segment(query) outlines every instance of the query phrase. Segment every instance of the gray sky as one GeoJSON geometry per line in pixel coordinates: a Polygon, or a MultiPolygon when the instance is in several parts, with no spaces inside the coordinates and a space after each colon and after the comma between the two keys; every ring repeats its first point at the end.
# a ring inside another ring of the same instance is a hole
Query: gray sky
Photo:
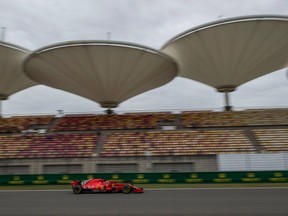
{"type": "MultiPolygon", "coordinates": [[[[288,0],[282,0],[156,0],[0,0],[0,27],[6,27],[5,41],[33,50],[55,43],[74,40],[105,40],[108,32],[112,32],[112,40],[136,43],[158,49],[166,42],[176,35],[195,26],[219,19],[240,16],[265,14],[284,15],[288,16],[288,0]]],[[[115,111],[168,110],[175,111],[180,110],[221,109],[224,103],[222,94],[216,92],[212,87],[190,80],[182,78],[176,78],[171,82],[159,88],[134,97],[122,103],[115,111]]],[[[57,114],[56,110],[62,109],[66,112],[94,112],[104,110],[97,103],[75,95],[40,85],[22,91],[13,95],[3,103],[3,114],[38,114],[42,113],[57,114]]],[[[237,91],[231,94],[231,103],[236,108],[283,107],[288,107],[288,81],[285,69],[270,74],[249,82],[239,87],[237,91]]]]}

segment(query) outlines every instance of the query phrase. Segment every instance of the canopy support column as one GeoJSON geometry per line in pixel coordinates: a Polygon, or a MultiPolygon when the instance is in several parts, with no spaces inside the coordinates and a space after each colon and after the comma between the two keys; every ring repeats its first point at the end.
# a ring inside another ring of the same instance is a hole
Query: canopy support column
{"type": "Polygon", "coordinates": [[[237,86],[229,85],[223,85],[225,86],[220,86],[216,87],[217,91],[221,93],[224,93],[224,100],[225,102],[224,111],[232,111],[232,106],[230,104],[230,97],[229,93],[235,91],[236,87],[237,86]]]}
{"type": "Polygon", "coordinates": [[[230,105],[230,101],[229,92],[225,92],[224,94],[225,100],[225,105],[224,110],[227,111],[231,111],[232,110],[232,106],[230,105]]]}
{"type": "Polygon", "coordinates": [[[2,115],[2,100],[0,100],[0,118],[4,117],[2,115]]]}

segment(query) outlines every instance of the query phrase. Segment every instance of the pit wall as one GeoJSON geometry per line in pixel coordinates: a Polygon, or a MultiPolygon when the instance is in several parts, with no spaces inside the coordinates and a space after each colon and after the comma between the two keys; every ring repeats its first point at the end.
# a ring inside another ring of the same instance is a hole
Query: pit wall
{"type": "Polygon", "coordinates": [[[198,172],[176,173],[134,173],[102,174],[98,173],[80,174],[56,174],[34,175],[0,175],[0,185],[43,185],[56,184],[61,185],[65,184],[67,185],[73,180],[83,180],[93,178],[104,178],[107,180],[115,180],[119,182],[130,182],[134,184],[164,184],[184,183],[195,184],[216,183],[214,184],[223,183],[281,183],[288,182],[288,171],[252,171],[248,172],[198,172]]]}

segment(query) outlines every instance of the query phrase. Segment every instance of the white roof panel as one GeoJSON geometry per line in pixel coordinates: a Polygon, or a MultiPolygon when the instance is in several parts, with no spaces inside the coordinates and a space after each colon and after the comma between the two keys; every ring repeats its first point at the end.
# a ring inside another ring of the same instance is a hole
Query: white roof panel
{"type": "Polygon", "coordinates": [[[25,73],[32,79],[39,83],[79,95],[97,102],[103,107],[111,108],[116,107],[122,102],[141,93],[161,86],[169,82],[177,75],[178,71],[177,65],[173,59],[167,55],[153,49],[133,44],[119,42],[105,41],[77,41],[57,44],[45,47],[32,53],[27,59],[24,64],[25,73]]]}
{"type": "Polygon", "coordinates": [[[30,87],[36,84],[25,75],[22,70],[22,64],[25,58],[30,52],[27,50],[18,46],[8,43],[4,42],[0,42],[0,77],[1,75],[0,84],[0,100],[5,100],[11,95],[15,93],[30,87]]]}
{"type": "Polygon", "coordinates": [[[288,66],[288,17],[282,16],[254,16],[252,17],[241,17],[223,20],[203,25],[189,30],[177,36],[169,41],[163,46],[162,51],[175,59],[179,66],[179,76],[195,80],[216,88],[220,91],[232,91],[239,86],[254,79],[288,66]]]}

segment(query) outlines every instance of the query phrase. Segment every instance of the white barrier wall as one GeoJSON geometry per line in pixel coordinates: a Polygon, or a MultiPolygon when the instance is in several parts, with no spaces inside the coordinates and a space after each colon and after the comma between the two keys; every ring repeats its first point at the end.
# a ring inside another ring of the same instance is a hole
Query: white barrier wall
{"type": "Polygon", "coordinates": [[[281,170],[288,170],[288,153],[275,153],[271,154],[220,154],[217,156],[217,160],[218,170],[221,171],[258,171],[281,170]]]}

